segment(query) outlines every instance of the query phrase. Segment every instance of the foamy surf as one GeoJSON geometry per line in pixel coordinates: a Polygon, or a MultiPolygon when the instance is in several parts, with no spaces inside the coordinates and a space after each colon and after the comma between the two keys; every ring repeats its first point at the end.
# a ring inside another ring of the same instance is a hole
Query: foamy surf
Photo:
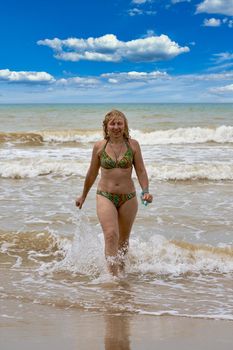
{"type": "MultiPolygon", "coordinates": [[[[62,177],[75,176],[84,178],[89,166],[89,162],[79,160],[63,159],[58,160],[46,157],[34,157],[32,158],[6,160],[0,161],[0,177],[3,178],[19,179],[34,178],[40,176],[57,176],[62,177]]],[[[184,181],[188,180],[225,181],[233,181],[233,162],[218,162],[202,162],[198,163],[172,162],[163,163],[157,162],[153,164],[148,164],[147,167],[149,178],[154,181],[158,180],[163,181],[184,181]]]]}
{"type": "MultiPolygon", "coordinates": [[[[91,226],[87,217],[80,214],[76,220],[77,228],[73,235],[62,237],[49,229],[43,232],[0,232],[0,261],[10,268],[12,276],[15,272],[14,287],[10,294],[18,300],[62,308],[72,308],[100,312],[139,314],[155,316],[167,316],[232,320],[233,316],[229,309],[229,296],[223,293],[230,290],[233,271],[233,251],[231,246],[220,247],[170,240],[151,231],[151,238],[146,240],[140,235],[133,234],[130,241],[130,250],[126,263],[126,272],[124,277],[113,278],[107,274],[103,248],[103,236],[99,226],[91,226]]],[[[4,298],[7,298],[7,289],[3,289],[4,298]]]]}
{"type": "MultiPolygon", "coordinates": [[[[227,143],[233,143],[233,127],[223,125],[215,128],[197,127],[188,127],[186,128],[182,127],[174,129],[145,131],[134,129],[132,129],[130,133],[132,138],[136,138],[141,145],[153,145],[186,144],[218,143],[222,144],[227,143]]],[[[6,133],[0,133],[0,143],[9,142],[39,144],[44,142],[47,143],[68,143],[73,142],[86,144],[95,142],[103,138],[102,130],[74,129],[66,130],[47,130],[30,132],[6,133]]]]}
{"type": "MultiPolygon", "coordinates": [[[[39,268],[40,273],[64,271],[72,273],[79,273],[96,277],[100,274],[106,274],[105,264],[105,260],[103,256],[103,236],[99,226],[95,228],[97,232],[93,232],[86,220],[82,218],[77,229],[77,231],[73,237],[61,237],[52,232],[35,233],[37,232],[6,233],[2,232],[0,235],[0,252],[6,255],[32,260],[40,265],[39,268]]],[[[151,233],[151,238],[146,241],[139,237],[132,237],[130,243],[130,251],[127,260],[127,273],[145,274],[152,273],[156,275],[181,275],[189,273],[220,273],[224,274],[233,273],[233,249],[231,246],[221,247],[215,247],[210,245],[198,244],[194,244],[183,241],[168,240],[163,236],[151,233]]]]}
{"type": "Polygon", "coordinates": [[[171,316],[187,318],[205,319],[216,320],[226,320],[233,321],[233,315],[231,314],[190,314],[186,313],[183,314],[176,311],[169,311],[163,310],[156,312],[152,312],[140,310],[138,310],[138,313],[142,315],[159,316],[171,316]]]}
{"type": "MultiPolygon", "coordinates": [[[[131,129],[130,133],[131,137],[137,139],[141,145],[180,144],[193,144],[214,142],[215,143],[233,143],[233,126],[223,126],[215,128],[208,128],[196,127],[182,128],[163,130],[144,131],[131,129]]],[[[94,130],[69,130],[65,131],[44,131],[39,133],[45,142],[72,142],[91,143],[100,140],[103,136],[102,131],[94,130]]]]}

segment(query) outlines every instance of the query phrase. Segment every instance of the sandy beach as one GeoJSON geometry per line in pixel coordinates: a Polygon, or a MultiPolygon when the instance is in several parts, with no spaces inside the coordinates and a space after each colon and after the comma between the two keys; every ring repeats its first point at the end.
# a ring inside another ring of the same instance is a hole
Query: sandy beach
{"type": "MultiPolygon", "coordinates": [[[[71,350],[97,349],[113,350],[170,349],[216,349],[231,350],[233,339],[231,321],[217,320],[196,319],[168,316],[159,317],[140,315],[131,315],[123,314],[119,315],[103,314],[88,311],[72,310],[73,309],[66,310],[28,303],[20,304],[17,301],[7,301],[7,313],[0,318],[0,346],[2,350],[31,349],[38,350],[42,349],[71,350]],[[18,308],[17,319],[11,314],[18,308]]],[[[1,304],[1,308],[4,308],[4,304],[1,304]]]]}

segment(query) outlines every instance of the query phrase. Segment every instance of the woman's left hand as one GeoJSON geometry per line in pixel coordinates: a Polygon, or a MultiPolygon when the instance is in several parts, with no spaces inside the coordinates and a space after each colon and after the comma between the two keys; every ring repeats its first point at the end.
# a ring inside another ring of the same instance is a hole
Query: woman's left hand
{"type": "Polygon", "coordinates": [[[150,193],[146,193],[142,196],[142,200],[148,202],[148,203],[152,203],[153,199],[153,197],[150,193]]]}

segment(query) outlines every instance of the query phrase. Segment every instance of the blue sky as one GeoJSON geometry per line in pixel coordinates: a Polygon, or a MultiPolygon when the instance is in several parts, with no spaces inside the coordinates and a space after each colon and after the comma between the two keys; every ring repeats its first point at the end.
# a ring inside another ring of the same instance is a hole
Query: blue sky
{"type": "Polygon", "coordinates": [[[1,50],[0,55],[0,103],[20,103],[119,102],[233,102],[233,0],[95,0],[80,1],[76,0],[19,0],[4,0],[1,4],[0,21],[1,50]]]}

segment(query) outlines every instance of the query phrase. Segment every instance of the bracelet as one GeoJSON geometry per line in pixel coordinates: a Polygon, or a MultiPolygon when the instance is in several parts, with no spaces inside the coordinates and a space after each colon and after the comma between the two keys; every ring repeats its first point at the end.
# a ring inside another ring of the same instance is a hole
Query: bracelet
{"type": "Polygon", "coordinates": [[[143,200],[143,198],[144,194],[148,194],[149,192],[148,188],[147,188],[143,190],[142,189],[141,196],[141,201],[143,205],[147,206],[149,202],[145,200],[143,200]]]}
{"type": "Polygon", "coordinates": [[[149,193],[149,189],[147,188],[143,190],[142,190],[141,194],[143,195],[149,193]]]}

